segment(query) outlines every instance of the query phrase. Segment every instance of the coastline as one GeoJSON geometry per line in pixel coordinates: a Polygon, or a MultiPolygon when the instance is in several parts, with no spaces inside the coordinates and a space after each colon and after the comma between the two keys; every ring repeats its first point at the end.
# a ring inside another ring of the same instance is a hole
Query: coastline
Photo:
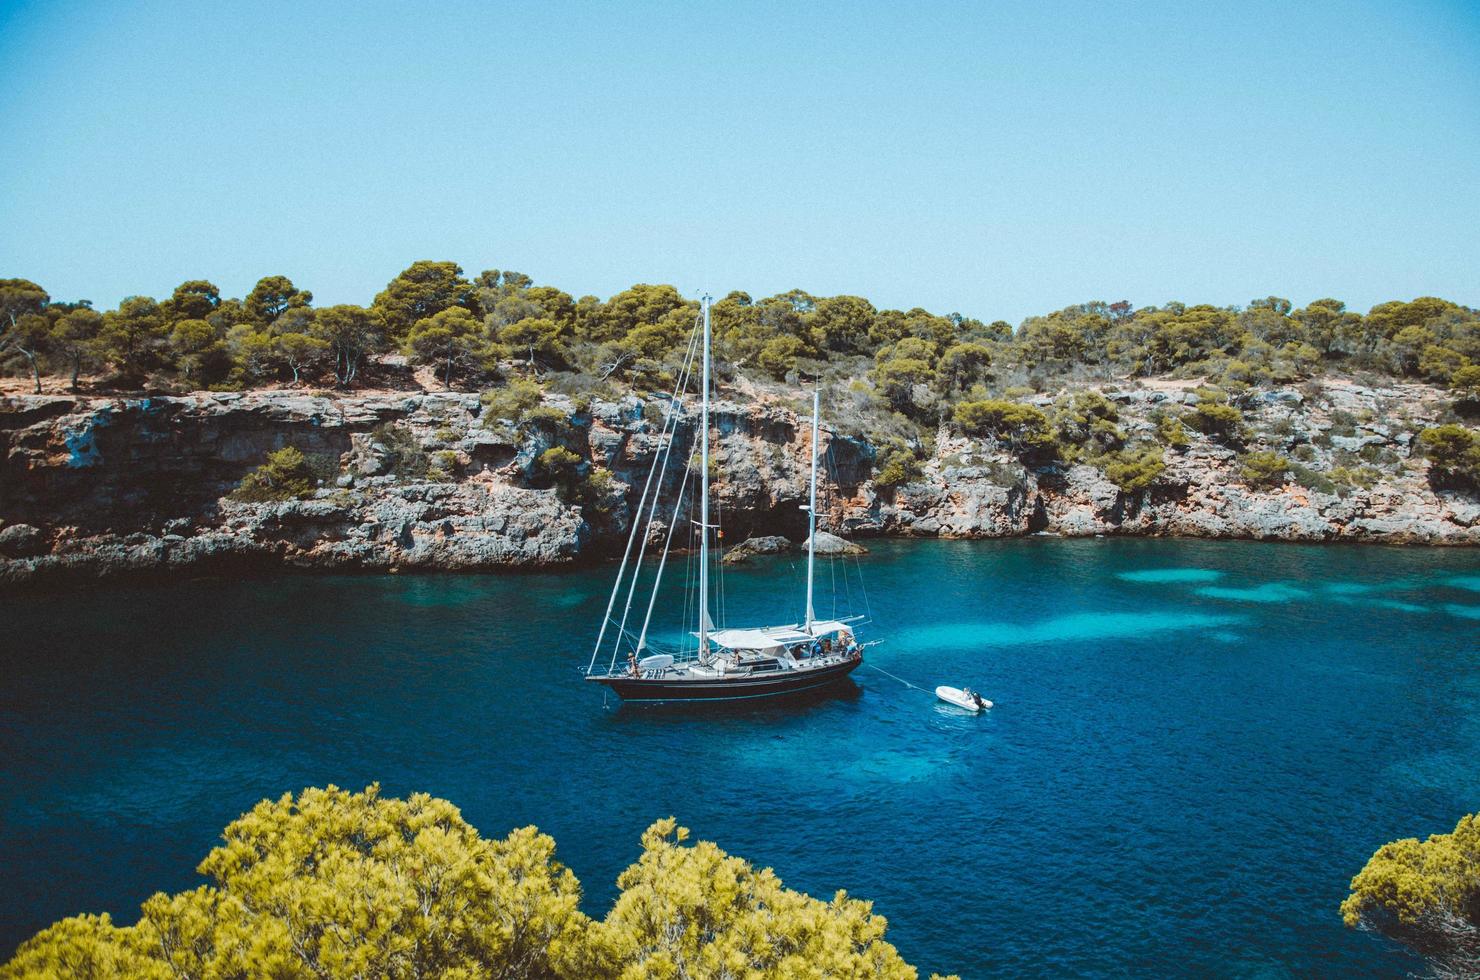
{"type": "MultiPolygon", "coordinates": [[[[342,395],[268,390],[241,393],[116,397],[10,395],[0,401],[0,589],[122,577],[169,577],[284,568],[349,572],[450,572],[575,567],[620,551],[658,442],[652,397],[589,401],[552,394],[525,424],[492,419],[476,394],[426,391],[342,395]],[[320,485],[308,499],[248,503],[229,496],[245,474],[282,446],[297,446],[320,466],[320,485]],[[577,496],[539,479],[538,458],[558,446],[611,475],[601,494],[577,496]]],[[[1480,545],[1480,501],[1473,493],[1435,488],[1413,442],[1418,429],[1443,417],[1443,391],[1413,382],[1370,387],[1339,380],[1257,392],[1245,412],[1251,427],[1249,445],[1285,451],[1302,446],[1317,477],[1355,459],[1369,460],[1370,484],[1327,492],[1289,480],[1272,487],[1252,487],[1239,478],[1240,452],[1197,433],[1166,457],[1165,469],[1147,489],[1128,494],[1086,463],[1031,466],[1007,447],[942,426],[917,476],[894,487],[875,484],[880,446],[846,428],[823,433],[830,478],[822,525],[848,538],[1005,538],[1048,532],[1065,537],[1134,536],[1458,546],[1480,545]]],[[[715,410],[718,497],[731,546],[752,535],[802,536],[808,434],[794,407],[748,390],[719,400],[715,410]]],[[[1153,433],[1158,413],[1191,403],[1193,383],[1156,381],[1087,385],[1113,403],[1128,434],[1153,433]]],[[[692,439],[692,420],[683,420],[678,440],[692,439]]]]}

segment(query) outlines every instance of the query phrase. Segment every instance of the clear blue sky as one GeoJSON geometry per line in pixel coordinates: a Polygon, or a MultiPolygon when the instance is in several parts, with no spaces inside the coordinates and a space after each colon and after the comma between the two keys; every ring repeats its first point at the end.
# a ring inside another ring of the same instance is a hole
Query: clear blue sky
{"type": "Polygon", "coordinates": [[[511,267],[577,294],[608,295],[634,282],[672,282],[687,293],[743,288],[758,296],[795,287],[1010,322],[1086,299],[1239,303],[1274,292],[1298,302],[1332,294],[1358,307],[1431,293],[1480,306],[1480,4],[1459,2],[1241,3],[392,3],[0,2],[0,275],[33,277],[58,297],[111,305],[130,293],[165,295],[184,278],[209,278],[239,296],[262,274],[285,273],[322,303],[365,301],[414,258],[456,259],[467,271],[511,267]]]}

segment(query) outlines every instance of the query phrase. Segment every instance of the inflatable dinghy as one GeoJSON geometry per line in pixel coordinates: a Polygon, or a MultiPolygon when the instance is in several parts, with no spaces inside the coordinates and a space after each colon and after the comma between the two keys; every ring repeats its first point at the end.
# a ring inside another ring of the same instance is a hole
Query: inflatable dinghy
{"type": "Polygon", "coordinates": [[[935,689],[936,696],[941,700],[966,710],[976,712],[992,708],[994,704],[989,700],[981,697],[968,689],[960,689],[948,686],[940,686],[935,689]]]}

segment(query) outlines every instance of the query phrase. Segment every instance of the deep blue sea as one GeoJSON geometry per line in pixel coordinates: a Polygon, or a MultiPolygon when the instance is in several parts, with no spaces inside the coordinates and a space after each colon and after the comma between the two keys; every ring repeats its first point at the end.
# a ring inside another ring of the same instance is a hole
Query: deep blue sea
{"type": "MultiPolygon", "coordinates": [[[[835,697],[686,712],[610,705],[581,676],[614,570],[454,577],[284,577],[73,589],[0,601],[0,960],[35,930],[66,914],[105,910],[130,923],[148,894],[200,884],[193,870],[229,821],[263,797],[326,783],[446,796],[487,836],[532,822],[551,834],[585,887],[588,912],[603,913],[647,823],[666,814],[817,897],[841,888],[874,901],[902,955],[923,970],[985,975],[1400,976],[1423,964],[1380,937],[1343,928],[1336,911],[1351,878],[1380,843],[1450,829],[1462,814],[1480,809],[1480,552],[1460,550],[1174,541],[1029,539],[995,542],[877,542],[858,565],[871,614],[869,662],[924,687],[970,684],[998,705],[973,718],[866,666],[835,697]]],[[[728,621],[795,619],[800,609],[800,564],[784,556],[725,571],[723,593],[728,621]]],[[[818,573],[824,614],[835,595],[864,602],[856,573],[825,562],[818,573]]]]}

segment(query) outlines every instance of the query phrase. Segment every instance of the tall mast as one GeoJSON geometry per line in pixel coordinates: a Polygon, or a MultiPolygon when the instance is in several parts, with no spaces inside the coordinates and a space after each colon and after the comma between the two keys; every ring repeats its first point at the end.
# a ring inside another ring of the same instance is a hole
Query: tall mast
{"type": "Polygon", "coordinates": [[[818,384],[814,381],[813,412],[811,434],[811,458],[810,489],[808,511],[808,541],[806,615],[805,629],[809,632],[815,619],[814,608],[814,578],[817,490],[817,471],[820,398],[818,384]]]}
{"type": "Polygon", "coordinates": [[[701,480],[699,580],[698,610],[699,655],[701,659],[707,657],[709,647],[708,636],[710,621],[708,610],[709,564],[709,399],[711,360],[711,332],[710,297],[706,294],[701,300],[703,327],[701,419],[701,480]]]}

